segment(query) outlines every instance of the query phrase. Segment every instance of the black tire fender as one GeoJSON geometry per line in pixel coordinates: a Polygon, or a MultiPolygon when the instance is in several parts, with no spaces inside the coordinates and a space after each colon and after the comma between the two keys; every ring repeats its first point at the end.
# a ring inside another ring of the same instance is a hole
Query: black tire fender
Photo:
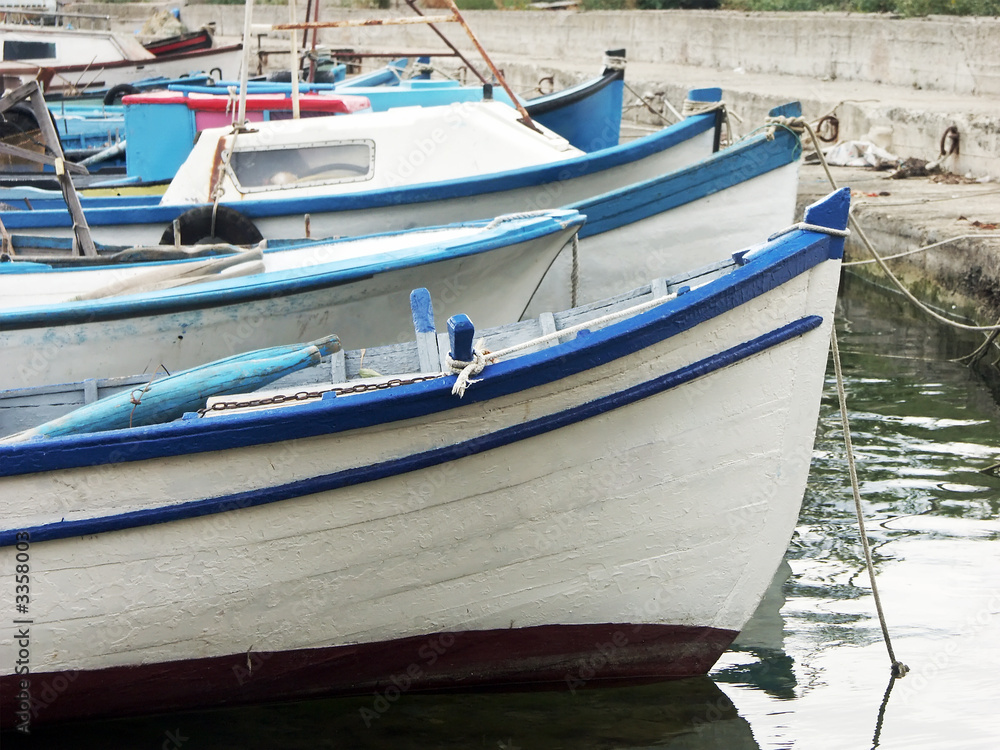
{"type": "Polygon", "coordinates": [[[104,105],[109,106],[113,105],[125,95],[140,93],[140,90],[134,86],[126,83],[122,83],[114,86],[105,94],[103,101],[104,105]]]}
{"type": "MultiPolygon", "coordinates": [[[[264,238],[254,223],[239,211],[223,205],[216,207],[214,234],[212,230],[213,212],[213,205],[202,205],[184,212],[177,218],[182,244],[211,244],[221,242],[237,245],[252,245],[258,243],[264,238]]],[[[174,245],[174,228],[172,224],[165,229],[160,239],[160,245],[174,245]]]]}

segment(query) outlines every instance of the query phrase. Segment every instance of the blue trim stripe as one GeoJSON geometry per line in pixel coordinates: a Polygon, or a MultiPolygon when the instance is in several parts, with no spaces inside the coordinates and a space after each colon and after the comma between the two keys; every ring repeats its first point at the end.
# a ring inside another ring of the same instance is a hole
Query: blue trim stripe
{"type": "Polygon", "coordinates": [[[219,416],[207,421],[187,420],[131,429],[78,435],[0,446],[0,477],[4,476],[220,450],[346,431],[454,409],[470,401],[485,401],[563,378],[627,355],[692,328],[772,290],[830,258],[838,257],[842,239],[798,230],[783,236],[726,275],[645,312],[593,332],[581,332],[568,342],[492,364],[481,381],[460,401],[450,393],[451,378],[442,378],[401,387],[302,404],[294,410],[274,410],[219,416]]]}
{"type": "Polygon", "coordinates": [[[393,460],[335,472],[277,486],[169,506],[102,517],[0,531],[0,546],[13,546],[19,532],[28,531],[33,543],[77,536],[110,532],[193,518],[292,499],[307,495],[375,481],[438,465],[508,445],[578,423],[674,388],[748,358],[818,328],[824,320],[818,316],[806,316],[725,351],[627,389],[556,413],[447,446],[393,460]]]}

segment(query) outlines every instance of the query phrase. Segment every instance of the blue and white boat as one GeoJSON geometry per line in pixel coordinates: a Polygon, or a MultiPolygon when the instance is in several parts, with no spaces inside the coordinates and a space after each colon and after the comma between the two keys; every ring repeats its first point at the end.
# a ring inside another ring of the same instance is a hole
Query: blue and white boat
{"type": "MultiPolygon", "coordinates": [[[[348,693],[382,697],[402,691],[544,686],[573,689],[615,681],[677,678],[706,673],[750,617],[773,577],[796,523],[810,462],[837,293],[850,191],[843,190],[807,209],[805,224],[720,263],[576,309],[479,332],[465,316],[454,316],[439,338],[424,293],[414,294],[416,342],[343,354],[256,391],[195,402],[178,420],[110,430],[97,403],[63,435],[16,436],[0,446],[0,566],[11,571],[30,552],[31,681],[16,675],[18,618],[0,620],[0,727],[13,729],[24,704],[34,724],[348,693]],[[39,702],[33,691],[41,684],[63,684],[56,700],[39,702]]],[[[14,586],[0,588],[0,606],[15,612],[14,586]]],[[[2,405],[26,396],[15,391],[0,396],[2,405]]]]}
{"type": "MultiPolygon", "coordinates": [[[[794,212],[800,144],[797,136],[783,127],[755,134],[717,153],[719,111],[698,114],[653,135],[591,154],[582,154],[547,131],[539,133],[520,125],[516,111],[501,104],[469,103],[448,108],[414,109],[327,119],[341,136],[307,149],[291,135],[284,146],[278,138],[288,127],[237,135],[221,130],[206,131],[189,161],[160,202],[143,196],[82,201],[94,240],[111,244],[173,242],[175,219],[186,242],[196,241],[207,229],[212,206],[202,201],[222,190],[215,236],[237,244],[273,237],[352,235],[430,225],[559,206],[579,209],[591,219],[582,232],[577,262],[589,286],[581,299],[593,299],[636,284],[654,261],[637,233],[656,241],[656,264],[672,273],[718,259],[754,241],[771,227],[790,223],[794,212]],[[304,164],[300,180],[293,156],[341,163],[341,171],[318,177],[304,164]],[[381,121],[410,133],[409,141],[386,137],[386,148],[373,148],[376,130],[370,124],[381,121]],[[217,164],[218,182],[208,178],[214,154],[230,154],[228,165],[217,164]],[[589,268],[610,268],[609,273],[590,273],[589,268]],[[499,147],[501,135],[512,145],[509,149],[499,147]],[[242,175],[244,157],[253,170],[242,175]],[[352,164],[339,156],[349,153],[352,164]]],[[[10,232],[67,237],[74,231],[67,210],[32,200],[33,210],[5,211],[3,219],[10,232]]],[[[539,297],[539,303],[552,310],[570,305],[572,256],[567,253],[552,276],[560,297],[539,297]]],[[[798,116],[798,103],[775,109],[773,115],[798,116]]],[[[695,93],[703,99],[718,99],[718,89],[695,93]]],[[[294,127],[308,128],[308,119],[294,127]]]]}
{"type": "MultiPolygon", "coordinates": [[[[441,316],[467,309],[491,324],[519,318],[560,249],[573,238],[585,218],[576,211],[553,211],[341,240],[288,242],[242,250],[231,246],[204,248],[212,254],[186,258],[172,248],[102,248],[101,256],[56,267],[44,262],[0,262],[0,346],[4,353],[0,388],[73,381],[91,377],[125,376],[165,368],[170,372],[257,348],[317,338],[333,330],[353,346],[393,343],[407,335],[398,322],[407,311],[407,293],[416,286],[429,287],[438,298],[441,316]],[[156,260],[160,252],[177,259],[156,260]]],[[[59,252],[52,242],[47,250],[59,252]]]]}

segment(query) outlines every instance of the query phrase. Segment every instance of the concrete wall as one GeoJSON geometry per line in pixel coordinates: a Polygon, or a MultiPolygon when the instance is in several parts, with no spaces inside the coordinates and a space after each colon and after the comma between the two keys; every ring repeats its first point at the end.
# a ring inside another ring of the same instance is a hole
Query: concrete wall
{"type": "MultiPolygon", "coordinates": [[[[1000,19],[939,17],[900,20],[884,16],[832,13],[747,13],[710,11],[574,12],[470,11],[464,15],[492,55],[529,55],[556,60],[578,58],[594,50],[620,46],[628,48],[630,62],[662,63],[761,73],[808,76],[820,79],[860,81],[983,96],[1000,96],[1000,19]]],[[[324,32],[325,38],[340,45],[427,46],[434,38],[420,26],[371,29],[348,29],[324,32]]],[[[216,20],[223,34],[241,33],[243,6],[187,5],[182,14],[189,26],[216,20]]],[[[407,15],[409,11],[334,10],[324,5],[326,18],[338,18],[407,15]]],[[[284,22],[288,14],[283,6],[256,6],[254,19],[284,22]]],[[[305,3],[300,3],[299,19],[304,17],[305,3]]]]}
{"type": "MultiPolygon", "coordinates": [[[[465,17],[493,55],[528,55],[556,60],[579,58],[593,50],[619,46],[628,48],[630,62],[662,63],[761,73],[807,76],[822,79],[859,81],[982,96],[1000,96],[1000,19],[941,17],[895,19],[882,15],[827,13],[746,13],[717,11],[569,12],[469,11],[465,17]]],[[[426,29],[416,26],[350,29],[322,32],[330,44],[362,46],[427,46],[435,40],[426,29]]],[[[240,35],[243,23],[243,6],[186,4],[181,15],[192,28],[214,20],[221,34],[240,35]]],[[[175,7],[181,3],[141,4],[79,4],[73,10],[89,9],[141,23],[153,7],[175,7]]],[[[340,18],[409,15],[409,9],[386,11],[345,9],[323,4],[324,18],[340,18]]],[[[286,6],[257,5],[254,12],[259,22],[283,22],[287,20],[286,6]]],[[[304,18],[305,2],[300,2],[299,18],[304,18]]]]}

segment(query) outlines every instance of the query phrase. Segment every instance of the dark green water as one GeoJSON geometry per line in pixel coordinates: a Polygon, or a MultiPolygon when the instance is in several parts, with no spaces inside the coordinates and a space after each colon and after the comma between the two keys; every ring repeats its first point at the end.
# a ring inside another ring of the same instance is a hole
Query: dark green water
{"type": "Polygon", "coordinates": [[[948,360],[973,350],[978,339],[945,330],[906,308],[897,298],[849,277],[843,290],[838,327],[862,491],[880,588],[896,655],[913,670],[886,695],[891,675],[858,539],[831,370],[820,421],[812,472],[798,529],[787,553],[787,561],[753,621],[709,677],[650,686],[559,693],[404,696],[368,727],[360,714],[372,701],[371,697],[79,725],[37,737],[39,746],[100,748],[491,748],[666,748],[692,750],[763,748],[991,749],[1000,746],[1000,478],[979,471],[1000,461],[1000,377],[988,368],[975,372],[948,360]]]}

